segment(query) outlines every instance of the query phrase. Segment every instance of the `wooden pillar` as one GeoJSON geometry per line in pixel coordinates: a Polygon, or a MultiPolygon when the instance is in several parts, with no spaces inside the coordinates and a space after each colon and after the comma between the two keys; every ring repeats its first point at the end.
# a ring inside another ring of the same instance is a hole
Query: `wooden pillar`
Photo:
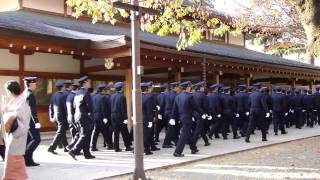
{"type": "Polygon", "coordinates": [[[83,76],[84,74],[84,60],[82,59],[80,59],[80,75],[83,76]]]}
{"type": "Polygon", "coordinates": [[[220,77],[219,72],[215,72],[214,74],[213,72],[213,83],[220,83],[220,77]]]}
{"type": "Polygon", "coordinates": [[[313,92],[314,85],[314,81],[312,79],[309,84],[309,90],[310,88],[313,92]]]}
{"type": "Polygon", "coordinates": [[[19,56],[19,79],[20,87],[21,85],[23,91],[24,88],[24,80],[23,82],[24,75],[25,59],[25,58],[24,54],[20,53],[19,56]]]}
{"type": "Polygon", "coordinates": [[[249,75],[245,75],[245,82],[247,86],[250,86],[250,84],[252,76],[251,74],[247,74],[249,75]]]}
{"type": "Polygon", "coordinates": [[[204,80],[206,84],[207,81],[207,73],[206,66],[207,62],[206,64],[206,58],[203,58],[202,67],[202,78],[201,78],[203,82],[204,80]]]}
{"type": "Polygon", "coordinates": [[[291,83],[291,87],[294,88],[296,87],[296,79],[292,79],[291,83]]]}
{"type": "Polygon", "coordinates": [[[181,82],[181,71],[177,71],[179,72],[175,72],[174,80],[177,82],[181,82]]]}
{"type": "Polygon", "coordinates": [[[133,124],[132,120],[131,116],[132,118],[132,70],[133,69],[129,68],[126,70],[125,77],[125,90],[124,95],[126,96],[127,104],[127,108],[128,122],[128,126],[129,130],[130,130],[133,124]]]}

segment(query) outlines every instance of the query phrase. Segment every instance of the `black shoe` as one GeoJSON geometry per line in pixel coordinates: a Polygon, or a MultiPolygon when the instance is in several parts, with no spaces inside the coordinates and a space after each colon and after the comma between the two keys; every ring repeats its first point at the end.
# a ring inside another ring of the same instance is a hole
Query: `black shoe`
{"type": "Polygon", "coordinates": [[[262,141],[267,141],[267,138],[262,138],[262,141]]]}
{"type": "Polygon", "coordinates": [[[90,151],[98,151],[98,149],[94,147],[90,149],[92,150],[90,151]]]}
{"type": "Polygon", "coordinates": [[[71,151],[68,152],[68,153],[73,159],[77,161],[76,156],[76,154],[71,151]]]}
{"type": "Polygon", "coordinates": [[[191,150],[191,154],[195,154],[200,151],[198,150],[191,150]]]}
{"type": "Polygon", "coordinates": [[[41,164],[34,162],[26,162],[26,166],[28,167],[39,166],[41,164]]]}
{"type": "Polygon", "coordinates": [[[58,147],[60,149],[62,149],[63,148],[62,144],[59,144],[58,147]]]}
{"type": "Polygon", "coordinates": [[[57,155],[59,153],[56,153],[53,149],[49,148],[48,147],[48,152],[53,153],[51,154],[57,155]]]}
{"type": "Polygon", "coordinates": [[[68,148],[66,146],[64,149],[64,152],[69,152],[68,148]]]}
{"type": "Polygon", "coordinates": [[[233,139],[239,139],[241,137],[238,136],[234,136],[233,139]]]}
{"type": "Polygon", "coordinates": [[[303,129],[300,127],[295,127],[298,129],[303,129]]]}
{"type": "Polygon", "coordinates": [[[117,152],[121,152],[123,150],[121,149],[116,149],[113,151],[117,152]]]}
{"type": "Polygon", "coordinates": [[[108,146],[107,150],[113,150],[114,149],[113,146],[108,146]]]}
{"type": "Polygon", "coordinates": [[[213,139],[211,135],[210,137],[208,134],[208,137],[211,141],[213,139]]]}
{"type": "Polygon", "coordinates": [[[184,157],[184,154],[179,154],[175,152],[173,155],[173,156],[178,157],[184,157]]]}
{"type": "Polygon", "coordinates": [[[250,142],[249,138],[245,138],[245,142],[250,143],[250,142]]]}
{"type": "Polygon", "coordinates": [[[275,136],[278,136],[278,132],[275,132],[275,136]]]}
{"type": "Polygon", "coordinates": [[[105,142],[103,145],[103,147],[106,147],[107,146],[105,142]]]}
{"type": "Polygon", "coordinates": [[[282,131],[281,134],[287,134],[289,132],[286,131],[282,131]]]}
{"type": "Polygon", "coordinates": [[[159,142],[161,141],[157,138],[156,137],[155,142],[159,142]]]}
{"type": "Polygon", "coordinates": [[[94,156],[90,154],[91,155],[84,156],[86,160],[87,159],[94,159],[96,157],[94,156]]]}
{"type": "Polygon", "coordinates": [[[82,152],[78,152],[78,153],[73,152],[74,155],[79,156],[84,154],[82,152]]]}
{"type": "Polygon", "coordinates": [[[210,142],[206,142],[204,146],[208,146],[212,144],[208,143],[210,142]]]}
{"type": "Polygon", "coordinates": [[[150,151],[145,151],[145,155],[152,155],[154,153],[150,151]]]}
{"type": "Polygon", "coordinates": [[[173,148],[173,146],[171,145],[163,145],[162,148],[173,148]]]}
{"type": "Polygon", "coordinates": [[[220,139],[220,137],[221,136],[217,135],[216,134],[215,139],[220,139]]]}
{"type": "Polygon", "coordinates": [[[124,150],[127,151],[132,151],[134,149],[132,147],[128,147],[124,150]]]}
{"type": "Polygon", "coordinates": [[[223,137],[223,140],[227,140],[228,138],[227,137],[223,137]]]}
{"type": "Polygon", "coordinates": [[[161,149],[155,146],[153,147],[151,147],[151,151],[159,151],[161,149]]]}

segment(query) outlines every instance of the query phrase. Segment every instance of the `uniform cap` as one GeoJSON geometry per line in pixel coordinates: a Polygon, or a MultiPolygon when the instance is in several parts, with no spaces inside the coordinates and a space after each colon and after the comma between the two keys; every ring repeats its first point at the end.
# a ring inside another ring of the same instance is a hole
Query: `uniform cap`
{"type": "Polygon", "coordinates": [[[163,90],[167,88],[167,85],[163,84],[164,85],[160,85],[160,89],[163,90]]]}
{"type": "Polygon", "coordinates": [[[229,86],[225,86],[220,89],[224,91],[230,90],[231,87],[229,86]]]}
{"type": "Polygon", "coordinates": [[[96,88],[98,90],[103,90],[107,88],[107,85],[103,83],[103,84],[98,85],[96,88]]]}
{"type": "Polygon", "coordinates": [[[64,82],[60,81],[59,81],[54,85],[57,87],[62,87],[66,84],[64,82]]]}
{"type": "Polygon", "coordinates": [[[88,81],[89,77],[88,76],[85,76],[81,77],[78,81],[78,83],[82,84],[83,83],[87,81],[88,81]]]}
{"type": "Polygon", "coordinates": [[[124,85],[124,83],[122,82],[116,82],[113,87],[117,89],[121,89],[124,85]]]}
{"type": "Polygon", "coordinates": [[[37,78],[38,77],[24,77],[24,79],[23,80],[29,83],[33,83],[36,82],[37,78]]]}
{"type": "Polygon", "coordinates": [[[174,82],[170,83],[171,88],[172,87],[175,87],[179,86],[179,82],[174,82]]]}
{"type": "Polygon", "coordinates": [[[192,86],[192,85],[191,81],[187,81],[182,83],[178,86],[185,88],[191,86],[192,86]]]}

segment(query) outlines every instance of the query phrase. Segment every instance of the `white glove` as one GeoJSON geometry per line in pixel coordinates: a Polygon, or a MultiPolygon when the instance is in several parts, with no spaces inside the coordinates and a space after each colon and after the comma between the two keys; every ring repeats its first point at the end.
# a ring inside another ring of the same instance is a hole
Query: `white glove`
{"type": "Polygon", "coordinates": [[[195,122],[195,118],[193,117],[192,116],[192,121],[195,122]]]}
{"type": "Polygon", "coordinates": [[[36,123],[35,126],[36,129],[40,129],[41,127],[40,123],[36,123]]]}
{"type": "Polygon", "coordinates": [[[264,117],[269,118],[270,117],[270,113],[266,113],[266,116],[264,117]]]}
{"type": "Polygon", "coordinates": [[[289,113],[285,113],[285,116],[289,115],[287,114],[289,113]]]}
{"type": "Polygon", "coordinates": [[[210,115],[208,116],[207,117],[207,118],[209,121],[212,120],[212,116],[210,115]]]}
{"type": "Polygon", "coordinates": [[[303,109],[302,112],[303,112],[307,111],[303,109]]]}
{"type": "Polygon", "coordinates": [[[317,110],[314,110],[314,112],[317,112],[317,110]]]}
{"type": "Polygon", "coordinates": [[[158,104],[156,107],[158,111],[160,110],[160,106],[158,104]]]}
{"type": "Polygon", "coordinates": [[[128,124],[128,120],[127,119],[123,121],[124,124],[128,124]]]}
{"type": "Polygon", "coordinates": [[[54,118],[50,118],[50,122],[55,122],[55,119],[54,118]]]}
{"type": "Polygon", "coordinates": [[[170,119],[169,122],[170,125],[175,125],[175,120],[174,119],[170,119]]]}
{"type": "Polygon", "coordinates": [[[268,111],[271,113],[272,113],[272,110],[268,111]]]}
{"type": "Polygon", "coordinates": [[[105,118],[103,120],[104,124],[107,124],[108,120],[109,119],[105,118]]]}
{"type": "Polygon", "coordinates": [[[244,113],[247,115],[245,116],[249,116],[249,112],[244,113]]]}
{"type": "Polygon", "coordinates": [[[162,120],[162,115],[160,114],[158,114],[158,119],[161,120],[162,120]]]}
{"type": "Polygon", "coordinates": [[[237,112],[236,117],[239,117],[239,113],[238,114],[237,112]]]}
{"type": "Polygon", "coordinates": [[[148,128],[151,128],[153,124],[151,123],[153,122],[149,122],[148,124],[148,128]]]}
{"type": "Polygon", "coordinates": [[[217,117],[220,118],[221,116],[221,114],[218,114],[217,117]]]}
{"type": "Polygon", "coordinates": [[[294,110],[292,110],[292,113],[294,113],[294,110]]]}
{"type": "Polygon", "coordinates": [[[200,117],[202,117],[202,119],[206,119],[206,116],[208,115],[204,114],[200,117]]]}

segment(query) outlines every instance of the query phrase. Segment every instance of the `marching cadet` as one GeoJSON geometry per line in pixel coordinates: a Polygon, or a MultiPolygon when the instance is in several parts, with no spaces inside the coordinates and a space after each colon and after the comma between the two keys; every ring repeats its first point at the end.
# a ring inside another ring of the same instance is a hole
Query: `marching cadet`
{"type": "Polygon", "coordinates": [[[56,134],[53,140],[48,149],[48,152],[55,154],[57,154],[55,151],[58,145],[61,143],[65,149],[65,152],[68,152],[67,148],[68,144],[66,136],[66,132],[68,128],[67,116],[66,99],[64,92],[65,88],[63,82],[57,82],[56,84],[57,92],[51,97],[51,101],[49,107],[50,120],[57,123],[57,129],[56,134]]]}
{"type": "Polygon", "coordinates": [[[152,83],[141,83],[142,95],[142,105],[143,125],[143,129],[144,145],[144,149],[145,155],[149,155],[153,154],[150,149],[152,141],[153,135],[152,129],[153,127],[153,119],[155,107],[152,94],[151,95],[152,89],[152,83]]]}
{"type": "Polygon", "coordinates": [[[203,112],[195,103],[192,94],[190,93],[192,84],[190,81],[186,81],[188,82],[181,83],[180,86],[182,88],[182,92],[178,95],[176,97],[173,106],[172,116],[170,120],[168,121],[175,122],[178,118],[180,121],[182,126],[181,127],[181,134],[177,143],[177,145],[175,151],[173,155],[176,157],[183,157],[184,155],[182,153],[185,145],[189,140],[189,144],[191,151],[193,155],[199,151],[194,144],[194,143],[191,138],[192,134],[191,132],[192,126],[192,121],[193,111],[197,111],[201,116],[204,119],[206,116],[203,112]]]}
{"type": "Polygon", "coordinates": [[[78,122],[80,126],[80,137],[76,144],[74,146],[69,152],[69,155],[76,160],[75,156],[80,153],[81,150],[83,150],[83,154],[86,160],[87,159],[92,159],[96,157],[92,155],[90,151],[90,144],[91,136],[93,128],[92,109],[93,109],[92,98],[90,93],[87,88],[90,88],[91,84],[89,79],[88,76],[84,76],[79,79],[78,82],[80,84],[80,88],[78,92],[76,94],[74,98],[74,102],[75,112],[74,117],[76,122],[78,122]]]}
{"type": "MultiPolygon", "coordinates": [[[[108,136],[108,132],[106,126],[106,125],[110,119],[108,119],[107,114],[107,102],[106,97],[103,93],[103,91],[107,88],[107,84],[101,84],[96,87],[96,92],[93,96],[92,98],[93,106],[93,114],[94,128],[91,141],[91,151],[98,151],[97,146],[97,142],[100,131],[101,132],[103,136],[104,140],[109,140],[108,136]]],[[[110,149],[111,142],[107,142],[110,149]]]]}
{"type": "Polygon", "coordinates": [[[168,121],[165,121],[168,119],[163,118],[166,116],[164,115],[165,109],[165,99],[167,91],[167,86],[165,85],[160,85],[160,93],[157,97],[157,108],[158,112],[157,119],[158,119],[156,127],[155,136],[155,141],[157,142],[161,142],[159,141],[159,137],[161,130],[165,127],[167,130],[167,125],[168,121]]]}
{"type": "Polygon", "coordinates": [[[106,113],[108,121],[106,124],[105,128],[107,129],[107,139],[104,139],[104,146],[105,148],[107,143],[108,145],[107,149],[110,150],[114,149],[113,146],[113,138],[112,140],[113,131],[111,119],[111,110],[110,93],[110,87],[108,86],[106,86],[106,91],[103,95],[105,96],[106,106],[106,113]]]}
{"type": "Polygon", "coordinates": [[[316,124],[320,125],[320,87],[319,85],[315,87],[316,91],[314,94],[314,106],[315,110],[314,108],[316,124]]]}
{"type": "Polygon", "coordinates": [[[267,103],[265,97],[260,91],[261,85],[260,83],[255,83],[257,84],[254,84],[255,91],[252,92],[249,96],[249,106],[250,110],[249,115],[249,121],[248,128],[246,134],[245,142],[249,143],[250,141],[250,136],[253,131],[254,127],[255,129],[255,124],[259,124],[262,134],[262,141],[267,141],[266,132],[265,121],[265,117],[269,117],[271,115],[268,111],[267,103]]]}
{"type": "Polygon", "coordinates": [[[163,144],[162,148],[172,148],[173,146],[174,145],[170,142],[174,141],[175,143],[176,144],[178,140],[179,128],[179,126],[178,121],[170,121],[170,119],[172,115],[173,103],[174,105],[175,98],[180,91],[179,84],[178,82],[174,82],[170,84],[171,90],[166,94],[165,101],[165,111],[164,113],[165,117],[165,121],[168,121],[168,128],[166,132],[165,138],[163,144]]]}
{"type": "Polygon", "coordinates": [[[303,93],[301,95],[303,100],[302,101],[302,118],[303,116],[302,121],[302,126],[304,126],[306,124],[307,120],[307,119],[306,104],[304,100],[307,95],[307,93],[308,89],[304,88],[306,89],[303,89],[303,93]]]}
{"type": "Polygon", "coordinates": [[[246,85],[240,85],[238,86],[239,92],[234,96],[235,104],[236,122],[240,131],[241,136],[244,137],[248,126],[249,116],[249,109],[248,105],[249,95],[250,94],[246,93],[246,85]]]}
{"type": "Polygon", "coordinates": [[[294,90],[295,94],[292,98],[293,108],[292,112],[293,111],[295,119],[293,120],[295,120],[295,124],[296,128],[301,129],[301,128],[303,125],[303,116],[302,112],[303,104],[303,98],[300,94],[301,90],[298,88],[297,88],[294,90]]]}
{"type": "Polygon", "coordinates": [[[22,80],[24,80],[25,86],[26,87],[23,95],[26,99],[26,100],[30,107],[31,111],[31,115],[30,126],[28,135],[26,148],[25,157],[26,166],[38,166],[41,164],[34,162],[33,158],[33,154],[36,149],[40,143],[41,142],[40,133],[40,125],[37,114],[36,98],[33,93],[36,89],[36,81],[37,77],[26,77],[22,80]]]}
{"type": "Polygon", "coordinates": [[[285,116],[289,115],[288,114],[285,109],[286,105],[285,103],[286,99],[285,95],[282,93],[281,92],[281,87],[277,86],[274,87],[275,92],[271,96],[272,108],[273,122],[274,128],[274,132],[277,137],[278,133],[278,129],[280,129],[282,135],[287,133],[285,130],[285,116]]]}
{"type": "Polygon", "coordinates": [[[222,112],[223,121],[222,126],[222,131],[223,139],[226,140],[227,138],[227,133],[229,129],[229,126],[231,123],[233,135],[233,139],[238,139],[239,137],[237,133],[237,126],[235,122],[235,102],[233,97],[231,96],[230,95],[230,87],[228,86],[222,87],[223,93],[221,96],[222,112]]]}
{"type": "Polygon", "coordinates": [[[80,84],[77,82],[76,82],[71,85],[71,91],[67,97],[66,101],[67,115],[67,119],[69,126],[70,131],[72,136],[72,139],[67,148],[70,149],[72,149],[75,144],[78,140],[80,135],[80,125],[75,121],[74,116],[75,112],[74,103],[74,98],[79,89],[80,84]]]}
{"type": "Polygon", "coordinates": [[[313,128],[315,122],[314,113],[314,96],[312,94],[312,90],[308,89],[307,92],[307,93],[303,98],[303,102],[305,113],[306,117],[305,115],[307,126],[308,126],[312,128],[313,128]]]}
{"type": "Polygon", "coordinates": [[[122,82],[117,82],[113,85],[116,91],[115,93],[111,95],[110,101],[111,111],[111,119],[114,135],[114,148],[115,152],[119,152],[122,151],[119,147],[119,135],[121,131],[121,133],[126,149],[124,150],[128,151],[132,151],[134,149],[130,147],[130,139],[127,124],[128,124],[127,107],[126,98],[123,94],[123,89],[124,83],[122,82]]]}
{"type": "Polygon", "coordinates": [[[208,134],[208,135],[211,140],[214,133],[216,139],[220,138],[219,136],[219,132],[222,126],[222,124],[223,120],[221,116],[222,112],[222,108],[221,99],[219,92],[219,90],[221,86],[220,84],[214,84],[209,88],[212,90],[209,96],[208,95],[209,113],[213,118],[214,123],[212,123],[212,126],[208,134]]]}
{"type": "MultiPolygon", "coordinates": [[[[207,124],[206,120],[208,119],[210,121],[212,120],[212,116],[210,115],[205,116],[207,117],[201,117],[201,113],[200,115],[197,111],[194,111],[193,114],[193,118],[194,118],[196,122],[196,126],[193,135],[192,140],[195,146],[196,146],[198,140],[200,136],[202,137],[205,143],[205,146],[209,146],[210,144],[208,138],[206,134],[205,128],[207,124]]],[[[208,101],[207,97],[204,92],[205,90],[205,83],[206,82],[202,81],[194,85],[195,93],[193,93],[193,98],[196,106],[200,108],[205,114],[208,114],[208,101]]]]}

